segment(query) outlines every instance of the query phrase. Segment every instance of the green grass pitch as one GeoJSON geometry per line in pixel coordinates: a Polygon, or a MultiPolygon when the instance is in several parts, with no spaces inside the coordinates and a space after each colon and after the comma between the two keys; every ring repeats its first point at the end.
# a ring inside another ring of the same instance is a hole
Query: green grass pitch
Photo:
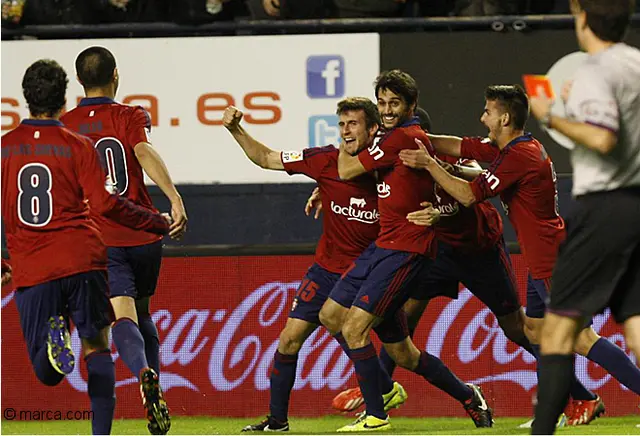
{"type": "MultiPolygon", "coordinates": [[[[475,435],[494,434],[498,435],[517,434],[530,434],[530,429],[518,429],[517,426],[529,418],[497,418],[494,428],[488,429],[476,429],[468,418],[391,418],[392,430],[385,432],[374,432],[380,434],[458,434],[475,435]]],[[[172,427],[169,434],[239,434],[244,425],[258,423],[263,418],[221,418],[199,417],[175,417],[172,421],[172,427]]],[[[55,421],[27,422],[2,420],[1,434],[88,434],[91,430],[89,421],[55,421]]],[[[628,416],[611,418],[605,417],[596,420],[587,426],[567,427],[558,430],[557,434],[563,435],[584,434],[596,434],[619,435],[640,434],[640,416],[628,416]]],[[[341,416],[329,416],[320,418],[290,418],[291,430],[288,434],[333,434],[337,428],[350,422],[351,417],[341,416]]],[[[111,434],[148,434],[145,421],[140,420],[115,420],[111,434]]]]}

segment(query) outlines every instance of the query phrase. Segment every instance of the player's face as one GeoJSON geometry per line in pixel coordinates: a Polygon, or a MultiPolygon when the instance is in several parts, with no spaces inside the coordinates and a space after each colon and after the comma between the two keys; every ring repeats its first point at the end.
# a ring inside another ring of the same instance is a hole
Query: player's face
{"type": "Polygon", "coordinates": [[[505,114],[497,101],[491,101],[487,100],[485,106],[483,113],[480,120],[489,130],[488,137],[493,145],[497,145],[497,140],[502,132],[502,122],[505,114]]]}
{"type": "Polygon", "coordinates": [[[363,110],[357,110],[355,111],[349,111],[342,113],[339,117],[339,123],[340,133],[344,146],[345,151],[349,154],[353,156],[357,155],[362,149],[369,146],[378,127],[367,128],[365,114],[363,110]]]}
{"type": "Polygon", "coordinates": [[[387,89],[379,89],[377,97],[377,104],[379,112],[381,116],[383,125],[385,129],[391,129],[406,121],[412,116],[413,108],[408,105],[402,97],[387,89]]]}

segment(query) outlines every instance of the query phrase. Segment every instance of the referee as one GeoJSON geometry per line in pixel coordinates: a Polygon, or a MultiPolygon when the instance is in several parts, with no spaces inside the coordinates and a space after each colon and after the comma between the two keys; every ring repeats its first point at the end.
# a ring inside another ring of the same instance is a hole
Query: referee
{"type": "Polygon", "coordinates": [[[531,98],[531,112],[542,123],[564,134],[577,144],[572,153],[574,207],[566,221],[567,234],[565,242],[561,245],[553,279],[550,301],[542,330],[538,398],[532,434],[553,434],[558,417],[566,405],[573,372],[573,344],[584,321],[609,306],[616,321],[624,324],[627,344],[640,362],[640,51],[621,42],[627,29],[634,6],[634,0],[570,0],[579,46],[590,55],[576,73],[570,88],[563,90],[567,119],[550,115],[551,102],[543,98],[531,98]]]}

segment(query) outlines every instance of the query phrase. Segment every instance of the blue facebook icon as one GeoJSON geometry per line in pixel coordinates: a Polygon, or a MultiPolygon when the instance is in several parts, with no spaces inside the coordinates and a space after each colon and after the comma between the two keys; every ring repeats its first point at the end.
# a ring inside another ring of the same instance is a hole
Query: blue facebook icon
{"type": "Polygon", "coordinates": [[[309,118],[308,128],[309,132],[309,147],[314,147],[330,145],[331,144],[338,145],[340,140],[340,131],[338,125],[338,115],[316,115],[309,118]]]}
{"type": "Polygon", "coordinates": [[[344,68],[344,59],[338,55],[328,55],[324,56],[311,56],[307,58],[307,93],[310,98],[338,98],[343,96],[345,91],[344,80],[345,73],[344,68]]]}

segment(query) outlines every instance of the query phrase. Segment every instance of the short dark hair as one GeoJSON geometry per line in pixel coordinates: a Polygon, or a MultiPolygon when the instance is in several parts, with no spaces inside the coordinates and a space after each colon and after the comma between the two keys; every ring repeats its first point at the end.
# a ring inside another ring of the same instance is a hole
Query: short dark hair
{"type": "Polygon", "coordinates": [[[428,113],[424,108],[418,107],[415,112],[415,116],[417,116],[420,122],[420,125],[422,129],[428,132],[432,131],[432,122],[430,117],[428,113]]]}
{"type": "Polygon", "coordinates": [[[116,67],[116,63],[115,58],[109,50],[103,47],[97,46],[93,46],[86,49],[79,54],[75,63],[76,71],[79,79],[83,86],[88,89],[104,87],[112,82],[114,71],[116,67]]]}
{"type": "Polygon", "coordinates": [[[515,128],[519,130],[523,130],[528,119],[529,113],[529,100],[524,90],[521,86],[517,85],[495,85],[487,87],[485,91],[485,99],[488,101],[497,101],[510,116],[515,128]]]}
{"type": "Polygon", "coordinates": [[[417,84],[414,78],[407,73],[400,70],[389,70],[381,73],[376,79],[374,84],[376,97],[378,97],[379,91],[387,89],[402,97],[409,106],[417,104],[419,93],[417,84]]]}
{"type": "Polygon", "coordinates": [[[635,0],[572,0],[572,6],[586,13],[586,17],[587,25],[596,36],[603,41],[616,42],[622,41],[629,26],[631,17],[635,9],[635,0]]]}
{"type": "Polygon", "coordinates": [[[378,109],[375,103],[373,103],[370,99],[363,97],[349,97],[338,102],[337,107],[336,114],[339,115],[349,111],[356,111],[360,110],[364,111],[366,127],[370,128],[376,125],[381,125],[381,121],[378,109]]]}
{"type": "Polygon", "coordinates": [[[28,105],[31,116],[38,116],[42,115],[52,117],[63,109],[66,103],[66,95],[68,80],[66,72],[56,61],[48,59],[43,59],[35,62],[27,69],[23,77],[22,84],[23,94],[28,105]]]}

